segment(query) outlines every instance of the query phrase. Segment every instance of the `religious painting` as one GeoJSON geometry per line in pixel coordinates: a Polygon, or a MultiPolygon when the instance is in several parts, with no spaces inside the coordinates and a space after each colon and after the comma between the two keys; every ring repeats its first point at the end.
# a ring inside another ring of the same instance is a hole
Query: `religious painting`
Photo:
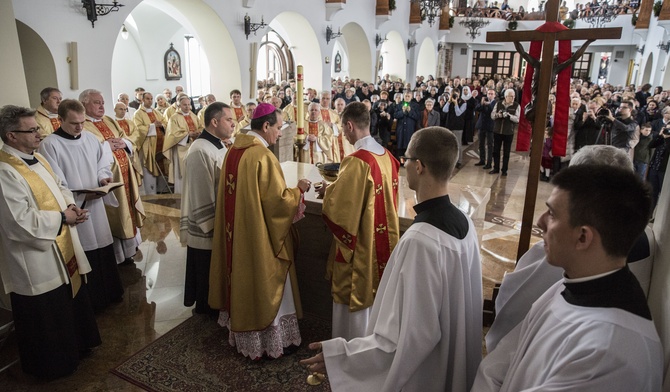
{"type": "Polygon", "coordinates": [[[337,73],[341,72],[342,66],[342,60],[339,52],[338,50],[335,57],[334,72],[337,73]]]}
{"type": "Polygon", "coordinates": [[[380,56],[379,59],[379,72],[381,72],[384,68],[384,64],[383,66],[384,60],[383,56],[380,56]]]}
{"type": "Polygon", "coordinates": [[[165,80],[178,80],[182,78],[181,63],[181,59],[179,54],[174,48],[172,42],[169,49],[166,52],[164,56],[164,60],[165,80]]]}

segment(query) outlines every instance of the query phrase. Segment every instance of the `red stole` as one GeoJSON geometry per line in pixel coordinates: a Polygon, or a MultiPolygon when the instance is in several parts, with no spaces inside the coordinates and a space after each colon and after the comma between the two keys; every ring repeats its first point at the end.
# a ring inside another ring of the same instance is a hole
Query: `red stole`
{"type": "MultiPolygon", "coordinates": [[[[130,177],[130,163],[127,155],[125,149],[118,149],[113,151],[115,158],[120,169],[124,185],[126,197],[131,214],[131,218],[133,225],[133,233],[136,234],[137,226],[134,212],[135,208],[131,198],[130,177]]],[[[116,138],[114,134],[104,121],[97,121],[93,123],[105,140],[116,138]]]]}
{"type": "Polygon", "coordinates": [[[328,109],[321,109],[321,116],[323,121],[327,122],[331,122],[329,111],[328,109]]]}
{"type": "MultiPolygon", "coordinates": [[[[308,134],[313,135],[318,137],[319,123],[310,121],[308,123],[309,125],[308,134]]],[[[314,143],[316,143],[319,141],[311,143],[310,144],[310,163],[314,164],[314,149],[315,151],[314,143]]]]}
{"type": "Polygon", "coordinates": [[[236,121],[239,122],[243,119],[245,115],[243,107],[233,107],[233,108],[235,115],[236,121]]]}
{"type": "Polygon", "coordinates": [[[131,135],[130,134],[129,124],[128,124],[126,119],[120,119],[122,120],[117,120],[118,123],[123,130],[126,135],[127,136],[131,135]]]}
{"type": "MultiPolygon", "coordinates": [[[[379,280],[381,280],[383,272],[390,257],[391,251],[390,241],[388,231],[388,223],[384,195],[381,169],[377,161],[371,152],[362,149],[356,151],[351,155],[367,163],[370,167],[370,173],[373,179],[375,196],[374,205],[375,249],[377,260],[379,280]]],[[[393,208],[397,210],[398,171],[400,166],[399,162],[386,151],[387,158],[391,161],[392,170],[393,202],[393,208]]]]}
{"type": "Polygon", "coordinates": [[[220,184],[225,187],[224,202],[225,235],[226,247],[226,272],[228,276],[226,291],[227,291],[226,302],[223,309],[230,313],[231,307],[230,305],[231,291],[230,281],[231,283],[233,246],[236,200],[237,183],[238,169],[242,156],[246,149],[233,148],[228,151],[225,163],[225,170],[224,175],[225,183],[220,184]]]}
{"type": "Polygon", "coordinates": [[[61,124],[59,119],[56,117],[52,118],[44,114],[45,113],[37,112],[41,115],[48,118],[49,119],[54,131],[58,129],[59,129],[61,124]]]}
{"type": "Polygon", "coordinates": [[[186,121],[188,128],[189,132],[195,132],[196,130],[196,128],[192,118],[191,119],[190,113],[188,114],[184,114],[182,113],[186,121]]]}

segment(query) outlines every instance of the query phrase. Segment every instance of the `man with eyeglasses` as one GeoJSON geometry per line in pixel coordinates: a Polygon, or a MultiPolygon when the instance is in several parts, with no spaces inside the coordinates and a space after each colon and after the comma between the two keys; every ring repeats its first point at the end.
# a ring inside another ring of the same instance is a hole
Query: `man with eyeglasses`
{"type": "Polygon", "coordinates": [[[615,119],[611,112],[608,112],[607,118],[612,124],[610,129],[609,142],[612,146],[622,149],[629,154],[632,162],[633,160],[634,147],[639,142],[640,132],[640,128],[633,116],[634,104],[631,100],[627,100],[620,103],[618,115],[615,119]]]}
{"type": "Polygon", "coordinates": [[[317,350],[323,348],[323,352],[301,362],[312,372],[327,372],[332,391],[445,391],[464,392],[470,390],[481,358],[482,292],[482,280],[479,248],[476,231],[471,220],[450,201],[448,194],[448,182],[457,161],[459,143],[453,133],[442,127],[428,127],[414,133],[409,143],[404,165],[406,169],[409,187],[416,191],[417,204],[414,208],[417,214],[414,222],[403,235],[391,255],[375,298],[368,327],[364,336],[350,341],[340,338],[310,344],[311,349],[317,350]]]}
{"type": "Polygon", "coordinates": [[[76,226],[87,220],[87,211],[76,206],[72,193],[51,168],[43,156],[34,153],[40,143],[40,128],[35,118],[35,110],[11,105],[0,108],[0,137],[4,143],[0,155],[0,216],[4,217],[0,230],[0,275],[4,289],[10,298],[22,368],[25,373],[43,379],[51,379],[68,375],[76,371],[81,352],[102,344],[89,298],[88,285],[82,276],[92,270],[81,244],[76,226]]]}

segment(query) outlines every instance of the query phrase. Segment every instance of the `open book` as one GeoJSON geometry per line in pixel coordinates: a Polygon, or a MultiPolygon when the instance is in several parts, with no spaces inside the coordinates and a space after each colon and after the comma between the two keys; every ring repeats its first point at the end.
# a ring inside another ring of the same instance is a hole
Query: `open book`
{"type": "Polygon", "coordinates": [[[106,185],[95,188],[85,189],[75,189],[71,190],[72,192],[83,193],[93,193],[99,195],[105,195],[114,190],[124,185],[124,182],[111,182],[106,185]]]}

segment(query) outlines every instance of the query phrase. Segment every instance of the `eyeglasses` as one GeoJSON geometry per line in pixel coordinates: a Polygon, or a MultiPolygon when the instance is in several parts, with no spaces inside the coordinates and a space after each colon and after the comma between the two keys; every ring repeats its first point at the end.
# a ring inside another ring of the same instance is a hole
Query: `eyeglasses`
{"type": "Polygon", "coordinates": [[[10,132],[19,133],[31,133],[33,134],[38,133],[40,128],[39,127],[35,127],[28,130],[14,130],[10,132]]]}
{"type": "Polygon", "coordinates": [[[412,160],[418,161],[420,159],[418,158],[406,156],[401,156],[400,159],[400,163],[404,165],[405,163],[406,162],[412,160]]]}

